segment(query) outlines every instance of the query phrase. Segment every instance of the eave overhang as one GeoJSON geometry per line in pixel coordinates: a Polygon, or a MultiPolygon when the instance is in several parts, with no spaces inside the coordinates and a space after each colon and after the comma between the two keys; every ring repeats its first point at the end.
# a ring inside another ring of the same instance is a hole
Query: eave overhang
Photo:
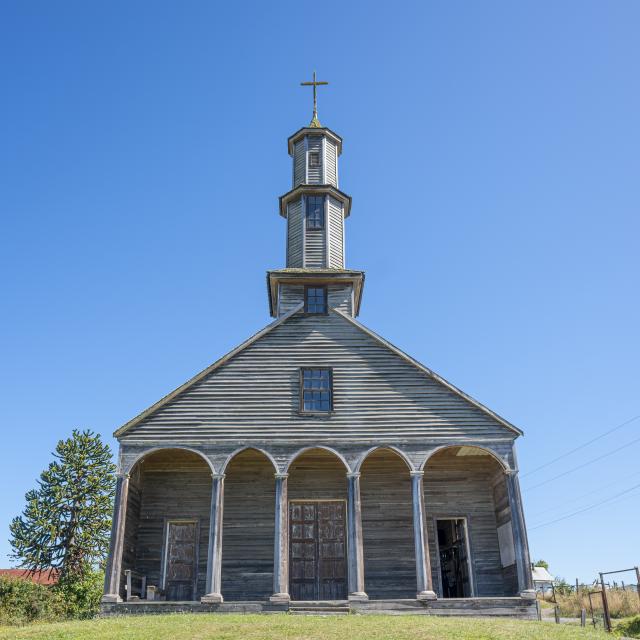
{"type": "Polygon", "coordinates": [[[334,142],[337,146],[338,155],[342,154],[342,138],[331,130],[325,127],[303,127],[288,138],[288,152],[292,157],[294,149],[294,144],[301,138],[307,135],[323,135],[334,142]]]}
{"type": "Polygon", "coordinates": [[[304,285],[315,284],[329,285],[334,284],[352,284],[354,295],[354,316],[359,315],[361,301],[364,284],[365,276],[364,271],[336,269],[312,269],[288,268],[279,270],[272,270],[267,272],[267,282],[270,316],[275,317],[277,313],[279,288],[280,284],[304,285]]]}
{"type": "Polygon", "coordinates": [[[327,194],[343,203],[344,211],[344,218],[348,217],[350,213],[352,198],[332,185],[328,184],[319,185],[301,184],[283,195],[279,199],[279,212],[281,216],[286,218],[287,212],[287,204],[307,194],[314,195],[327,194]]]}

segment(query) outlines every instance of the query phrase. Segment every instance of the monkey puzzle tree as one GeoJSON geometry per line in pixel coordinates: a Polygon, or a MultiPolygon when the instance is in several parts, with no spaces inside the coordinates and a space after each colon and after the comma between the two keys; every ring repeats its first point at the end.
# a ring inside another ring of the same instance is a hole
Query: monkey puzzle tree
{"type": "Polygon", "coordinates": [[[26,493],[26,506],[21,516],[15,517],[10,526],[12,555],[30,572],[57,570],[61,580],[82,579],[88,571],[104,562],[108,548],[115,484],[115,468],[109,446],[103,443],[99,435],[89,431],[74,430],[70,438],[59,441],[53,454],[56,459],[41,473],[37,488],[26,493]]]}

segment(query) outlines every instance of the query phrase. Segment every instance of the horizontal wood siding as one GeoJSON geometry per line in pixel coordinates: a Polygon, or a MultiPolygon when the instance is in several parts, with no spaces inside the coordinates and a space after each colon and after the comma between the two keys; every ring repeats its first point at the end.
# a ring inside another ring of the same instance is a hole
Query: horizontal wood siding
{"type": "MultiPolygon", "coordinates": [[[[504,473],[498,471],[494,477],[493,495],[495,507],[496,523],[497,527],[507,524],[511,527],[511,513],[509,504],[508,495],[504,473]]],[[[518,595],[518,587],[517,566],[515,562],[513,564],[502,568],[503,581],[506,595],[518,595]]]]}
{"type": "Polygon", "coordinates": [[[328,302],[329,308],[335,308],[349,315],[353,315],[352,304],[352,287],[351,283],[346,285],[329,285],[327,289],[328,302]]]}
{"type": "Polygon", "coordinates": [[[133,427],[120,438],[123,443],[130,441],[155,443],[185,441],[197,442],[256,439],[270,441],[298,439],[303,442],[325,439],[333,441],[368,438],[380,441],[406,441],[413,439],[452,443],[470,440],[480,441],[503,440],[508,450],[514,435],[494,419],[377,342],[370,336],[334,312],[324,315],[308,315],[297,313],[232,358],[226,363],[133,427]],[[329,416],[318,418],[299,414],[299,368],[305,366],[334,367],[334,412],[329,416]]]}
{"type": "Polygon", "coordinates": [[[346,469],[339,459],[331,453],[321,449],[314,449],[306,452],[299,456],[292,464],[289,470],[288,487],[288,495],[289,501],[296,500],[332,500],[336,499],[347,500],[347,488],[346,469]]]}
{"type": "Polygon", "coordinates": [[[310,152],[317,152],[320,158],[320,162],[318,166],[313,167],[309,166],[307,173],[307,184],[321,184],[323,175],[322,164],[322,136],[308,136],[308,148],[307,159],[310,152]]]}
{"type": "Polygon", "coordinates": [[[337,163],[337,146],[327,138],[326,140],[326,149],[325,153],[326,165],[326,182],[338,188],[337,163]]]}
{"type": "Polygon", "coordinates": [[[343,228],[344,220],[341,202],[329,196],[328,200],[329,230],[329,267],[334,268],[344,268],[343,251],[343,228]]]}
{"type": "Polygon", "coordinates": [[[370,455],[361,468],[361,490],[365,591],[373,599],[414,598],[417,591],[414,541],[413,532],[411,481],[407,465],[395,454],[381,449],[370,455]]]}
{"type": "Polygon", "coordinates": [[[326,267],[326,262],[325,229],[314,230],[305,229],[306,234],[304,250],[305,254],[304,259],[304,268],[321,268],[326,267]]]}
{"type": "Polygon", "coordinates": [[[148,456],[143,462],[141,468],[141,501],[134,569],[147,577],[147,584],[161,587],[161,571],[166,521],[174,519],[195,519],[199,522],[198,533],[199,537],[196,599],[205,594],[210,505],[212,481],[210,468],[198,455],[189,452],[177,450],[166,450],[148,456]]]}
{"type": "Polygon", "coordinates": [[[294,144],[294,165],[293,186],[294,188],[299,185],[305,183],[306,178],[305,174],[306,162],[306,155],[304,138],[294,144]]]}
{"type": "Polygon", "coordinates": [[[279,315],[281,316],[287,313],[304,301],[304,285],[287,285],[281,284],[279,287],[279,315]]]}
{"type": "Polygon", "coordinates": [[[427,516],[429,541],[434,587],[440,589],[440,566],[436,542],[435,519],[439,517],[466,517],[474,578],[476,587],[475,596],[480,597],[513,595],[505,584],[502,573],[497,532],[496,513],[493,494],[493,480],[498,468],[497,462],[489,456],[457,456],[455,448],[436,453],[428,462],[424,478],[425,510],[427,516]]]}
{"type": "Polygon", "coordinates": [[[273,592],[274,534],[275,510],[275,490],[274,469],[270,461],[263,455],[252,450],[246,450],[235,457],[225,470],[223,539],[222,552],[222,593],[225,601],[252,600],[266,600],[273,592]]]}
{"type": "Polygon", "coordinates": [[[287,267],[292,268],[299,268],[303,266],[303,235],[304,231],[302,198],[298,201],[290,203],[287,208],[287,267]]]}

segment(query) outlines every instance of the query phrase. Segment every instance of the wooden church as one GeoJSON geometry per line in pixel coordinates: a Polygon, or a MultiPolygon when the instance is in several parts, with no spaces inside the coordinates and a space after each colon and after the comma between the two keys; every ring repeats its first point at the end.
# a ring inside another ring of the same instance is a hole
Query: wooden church
{"type": "Polygon", "coordinates": [[[292,189],[279,198],[279,211],[286,223],[286,267],[266,272],[271,323],[115,432],[120,445],[118,483],[103,603],[103,612],[208,611],[340,610],[519,616],[535,616],[527,537],[518,481],[515,441],[523,432],[358,322],[365,272],[346,268],[345,231],[353,201],[338,185],[343,139],[318,121],[313,77],[314,109],[312,122],[287,139],[292,163],[292,189]]]}

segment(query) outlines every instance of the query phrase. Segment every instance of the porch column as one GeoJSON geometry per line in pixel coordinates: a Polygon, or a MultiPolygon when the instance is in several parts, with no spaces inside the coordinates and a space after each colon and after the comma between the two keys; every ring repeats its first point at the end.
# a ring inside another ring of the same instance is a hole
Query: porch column
{"type": "Polygon", "coordinates": [[[104,595],[101,602],[109,603],[122,601],[120,594],[120,584],[127,506],[130,474],[118,475],[114,504],[114,514],[112,522],[109,553],[105,577],[104,595]]]}
{"type": "Polygon", "coordinates": [[[274,544],[274,593],[270,598],[270,602],[278,604],[284,604],[290,602],[289,587],[289,534],[287,473],[275,473],[275,521],[274,544]]]}
{"type": "Polygon", "coordinates": [[[516,472],[508,470],[505,474],[511,517],[518,582],[518,588],[521,596],[528,599],[535,599],[536,595],[533,586],[527,536],[518,477],[516,472]]]}
{"type": "Polygon", "coordinates": [[[363,539],[362,532],[360,487],[360,472],[347,472],[348,488],[347,515],[347,541],[348,563],[348,600],[367,601],[368,597],[365,591],[364,581],[363,539]]]}
{"type": "Polygon", "coordinates": [[[221,603],[223,599],[221,592],[221,571],[222,549],[223,508],[224,500],[224,474],[212,474],[212,491],[210,513],[210,519],[208,553],[206,585],[206,595],[202,596],[201,602],[209,604],[214,603],[221,603]]]}
{"type": "Polygon", "coordinates": [[[423,485],[424,471],[411,471],[413,515],[415,554],[416,561],[417,595],[417,600],[432,600],[438,598],[433,590],[431,570],[425,512],[423,485]]]}

